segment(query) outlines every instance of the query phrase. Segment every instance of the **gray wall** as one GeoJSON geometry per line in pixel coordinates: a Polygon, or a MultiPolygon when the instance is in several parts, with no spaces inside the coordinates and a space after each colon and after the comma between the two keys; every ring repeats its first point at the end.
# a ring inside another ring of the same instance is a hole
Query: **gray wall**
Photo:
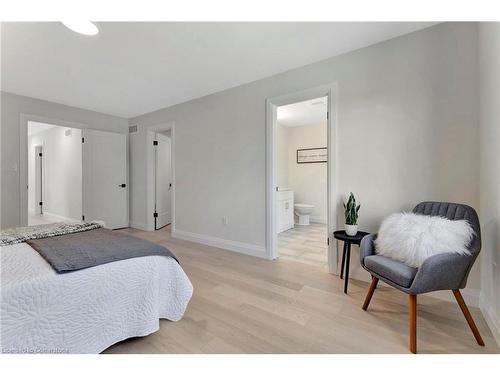
{"type": "Polygon", "coordinates": [[[481,188],[480,201],[480,216],[482,227],[482,234],[483,248],[481,256],[481,307],[485,316],[488,320],[498,342],[500,343],[500,107],[500,23],[481,23],[479,30],[480,80],[480,184],[481,188]]]}
{"type": "MultiPolygon", "coordinates": [[[[338,113],[338,187],[343,195],[352,190],[363,204],[360,214],[360,228],[375,232],[382,218],[395,211],[409,210],[420,201],[429,199],[462,202],[477,208],[479,204],[479,142],[477,70],[477,23],[449,23],[443,24],[271,77],[131,119],[130,124],[139,124],[139,132],[130,137],[131,161],[131,222],[143,225],[145,221],[146,127],[175,120],[176,216],[176,229],[202,235],[265,247],[265,99],[337,81],[339,88],[338,113]],[[230,225],[224,225],[222,219],[227,214],[230,225]]],[[[479,289],[479,275],[474,269],[468,286],[479,289]]],[[[360,272],[357,261],[353,258],[354,277],[365,277],[365,272],[360,272]]]]}
{"type": "Polygon", "coordinates": [[[1,224],[3,229],[20,225],[20,179],[19,175],[20,153],[20,114],[26,114],[40,116],[46,118],[78,123],[87,125],[91,129],[105,130],[119,132],[126,132],[128,124],[126,119],[59,104],[17,95],[1,91],[1,181],[2,185],[1,196],[1,224]]]}

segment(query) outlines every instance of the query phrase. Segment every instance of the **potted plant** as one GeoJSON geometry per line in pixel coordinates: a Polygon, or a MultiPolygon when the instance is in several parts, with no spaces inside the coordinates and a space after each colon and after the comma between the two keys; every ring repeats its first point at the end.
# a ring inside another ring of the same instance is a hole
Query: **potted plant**
{"type": "Polygon", "coordinates": [[[345,215],[345,231],[347,235],[351,236],[355,236],[357,233],[357,229],[358,213],[361,205],[356,205],[356,201],[354,196],[352,192],[351,192],[347,203],[348,204],[344,203],[345,215]]]}

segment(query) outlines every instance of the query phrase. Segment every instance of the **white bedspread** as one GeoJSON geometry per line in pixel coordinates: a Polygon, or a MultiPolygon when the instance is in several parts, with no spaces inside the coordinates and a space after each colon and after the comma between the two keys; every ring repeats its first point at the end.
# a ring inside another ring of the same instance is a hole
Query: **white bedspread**
{"type": "Polygon", "coordinates": [[[145,336],[159,329],[159,317],[175,321],[181,319],[193,292],[192,285],[181,267],[174,259],[162,256],[143,257],[124,260],[64,274],[57,274],[45,260],[25,242],[0,248],[1,298],[0,346],[3,353],[98,353],[115,343],[130,337],[145,336]]]}

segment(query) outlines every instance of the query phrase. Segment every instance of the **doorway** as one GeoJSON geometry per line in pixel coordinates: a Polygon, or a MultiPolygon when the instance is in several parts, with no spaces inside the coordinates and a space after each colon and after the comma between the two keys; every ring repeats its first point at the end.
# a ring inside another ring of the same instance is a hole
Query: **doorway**
{"type": "Polygon", "coordinates": [[[146,206],[147,210],[146,225],[146,230],[151,231],[159,230],[163,228],[167,228],[173,231],[175,227],[175,123],[173,122],[166,123],[148,127],[146,137],[146,180],[147,184],[146,189],[146,206]]]}
{"type": "MultiPolygon", "coordinates": [[[[266,182],[266,241],[267,257],[272,260],[279,257],[278,231],[283,229],[279,220],[279,213],[282,208],[279,203],[285,194],[280,192],[278,165],[278,116],[279,108],[297,103],[309,101],[310,104],[321,100],[325,103],[326,115],[326,141],[326,147],[304,147],[295,149],[295,162],[316,161],[323,163],[326,170],[326,203],[320,203],[325,209],[326,222],[323,233],[319,235],[326,244],[327,271],[331,273],[338,273],[337,266],[338,252],[332,237],[337,220],[337,207],[340,201],[337,191],[338,182],[336,177],[337,169],[336,145],[337,113],[337,83],[327,85],[268,99],[266,103],[266,167],[267,171],[266,182]]],[[[297,208],[288,195],[288,209],[292,211],[294,222],[300,219],[296,214],[297,208]]],[[[309,216],[310,223],[315,220],[309,216]]],[[[300,207],[305,210],[309,207],[300,207]]],[[[288,211],[288,217],[292,216],[288,211]]]]}
{"type": "Polygon", "coordinates": [[[324,96],[277,107],[276,136],[277,166],[277,200],[276,215],[278,239],[278,253],[281,258],[302,264],[313,265],[327,270],[328,259],[327,234],[327,171],[328,167],[327,138],[327,97],[324,96]]]}
{"type": "Polygon", "coordinates": [[[82,213],[82,159],[81,130],[44,123],[28,121],[28,225],[36,225],[62,221],[75,221],[80,220],[82,213]]]}

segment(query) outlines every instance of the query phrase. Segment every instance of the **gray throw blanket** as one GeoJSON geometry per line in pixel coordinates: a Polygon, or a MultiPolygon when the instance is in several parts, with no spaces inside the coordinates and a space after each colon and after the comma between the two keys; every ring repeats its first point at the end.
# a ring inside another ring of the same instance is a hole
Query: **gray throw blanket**
{"type": "Polygon", "coordinates": [[[108,263],[137,257],[152,256],[164,256],[171,257],[177,261],[174,255],[166,248],[157,244],[132,236],[119,232],[109,230],[102,228],[92,230],[45,238],[29,240],[25,241],[42,256],[58,273],[73,271],[108,263]]]}

